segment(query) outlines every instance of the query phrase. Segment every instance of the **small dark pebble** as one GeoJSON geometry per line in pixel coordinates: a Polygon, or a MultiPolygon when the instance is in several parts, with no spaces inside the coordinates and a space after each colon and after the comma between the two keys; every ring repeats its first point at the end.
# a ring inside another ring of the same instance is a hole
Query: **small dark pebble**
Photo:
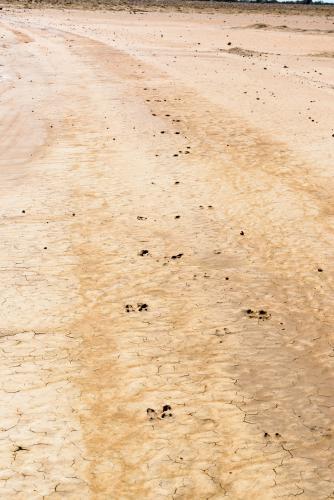
{"type": "Polygon", "coordinates": [[[240,235],[244,236],[242,235],[244,235],[244,231],[240,231],[240,235]]]}
{"type": "Polygon", "coordinates": [[[166,412],[171,410],[171,406],[169,405],[164,405],[163,408],[163,412],[166,412]]]}
{"type": "Polygon", "coordinates": [[[139,255],[142,256],[148,255],[149,253],[149,251],[145,249],[145,250],[140,251],[139,255]]]}
{"type": "Polygon", "coordinates": [[[318,268],[318,272],[323,272],[323,269],[322,268],[318,268]]]}

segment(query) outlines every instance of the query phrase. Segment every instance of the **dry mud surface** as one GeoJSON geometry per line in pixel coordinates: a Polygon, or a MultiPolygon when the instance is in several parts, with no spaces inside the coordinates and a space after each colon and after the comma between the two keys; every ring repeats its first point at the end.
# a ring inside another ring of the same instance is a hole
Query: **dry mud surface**
{"type": "Polygon", "coordinates": [[[334,498],[333,412],[334,408],[333,371],[333,275],[334,17],[247,14],[94,12],[50,10],[16,10],[8,6],[0,12],[0,230],[1,246],[0,337],[1,373],[0,497],[6,499],[209,499],[334,498]]]}

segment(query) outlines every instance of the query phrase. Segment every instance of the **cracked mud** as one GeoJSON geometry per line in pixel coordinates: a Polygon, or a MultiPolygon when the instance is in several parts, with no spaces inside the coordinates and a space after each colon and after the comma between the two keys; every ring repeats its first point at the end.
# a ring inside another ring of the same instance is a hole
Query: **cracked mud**
{"type": "Polygon", "coordinates": [[[333,158],[334,70],[329,48],[333,40],[332,17],[251,13],[118,12],[17,9],[5,5],[0,14],[0,177],[1,301],[0,348],[1,397],[0,496],[5,499],[209,499],[334,498],[333,426],[334,399],[333,380],[333,158]]]}

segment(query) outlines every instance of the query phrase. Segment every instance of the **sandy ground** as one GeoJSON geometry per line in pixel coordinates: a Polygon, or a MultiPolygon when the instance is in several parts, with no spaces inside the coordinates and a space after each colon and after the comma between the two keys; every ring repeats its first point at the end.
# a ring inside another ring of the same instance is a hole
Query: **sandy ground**
{"type": "Polygon", "coordinates": [[[8,7],[0,12],[0,214],[1,218],[0,363],[1,386],[0,497],[7,499],[207,499],[334,498],[333,275],[334,17],[326,16],[153,12],[149,13],[19,10],[8,7]]]}

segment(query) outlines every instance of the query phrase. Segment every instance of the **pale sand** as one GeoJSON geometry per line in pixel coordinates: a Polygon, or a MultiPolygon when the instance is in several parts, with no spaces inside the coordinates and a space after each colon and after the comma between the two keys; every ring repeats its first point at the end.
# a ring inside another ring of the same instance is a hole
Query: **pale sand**
{"type": "Polygon", "coordinates": [[[333,393],[333,271],[334,17],[213,13],[151,13],[15,10],[9,7],[1,11],[0,85],[1,345],[1,398],[0,497],[7,499],[207,499],[334,498],[333,393]],[[148,310],[138,311],[137,303],[147,303],[148,310]],[[172,406],[161,419],[163,404],[172,406]],[[133,305],[135,312],[126,312],[125,305],[133,305]],[[150,255],[137,255],[145,248],[150,255]]]}

